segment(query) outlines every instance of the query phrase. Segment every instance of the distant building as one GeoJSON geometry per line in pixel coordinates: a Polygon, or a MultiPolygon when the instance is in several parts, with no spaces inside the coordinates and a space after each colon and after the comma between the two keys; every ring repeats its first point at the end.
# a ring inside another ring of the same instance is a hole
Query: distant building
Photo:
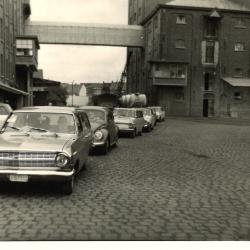
{"type": "Polygon", "coordinates": [[[61,86],[61,82],[49,80],[43,78],[43,72],[42,70],[38,70],[38,71],[34,73],[33,78],[33,86],[31,89],[33,100],[33,105],[38,106],[45,106],[49,105],[50,101],[49,99],[48,101],[48,96],[51,90],[56,87],[60,87],[61,86]]]}
{"type": "Polygon", "coordinates": [[[37,68],[37,51],[39,48],[39,43],[37,37],[24,36],[24,25],[29,19],[31,13],[30,2],[29,0],[10,0],[6,1],[0,0],[0,102],[7,102],[14,108],[21,107],[25,105],[31,105],[33,98],[31,94],[31,90],[33,83],[32,77],[33,73],[37,68]]]}
{"type": "Polygon", "coordinates": [[[67,90],[68,94],[67,101],[67,106],[72,106],[79,107],[88,105],[89,101],[89,98],[88,98],[86,89],[84,85],[85,84],[72,84],[74,85],[68,84],[63,84],[63,85],[67,90]]]}
{"type": "Polygon", "coordinates": [[[142,24],[145,28],[146,40],[145,49],[128,49],[128,73],[127,92],[132,93],[138,92],[147,94],[151,104],[167,106],[170,115],[215,117],[220,116],[250,118],[250,20],[250,1],[242,0],[165,0],[161,1],[153,0],[129,0],[129,24],[142,24]]]}

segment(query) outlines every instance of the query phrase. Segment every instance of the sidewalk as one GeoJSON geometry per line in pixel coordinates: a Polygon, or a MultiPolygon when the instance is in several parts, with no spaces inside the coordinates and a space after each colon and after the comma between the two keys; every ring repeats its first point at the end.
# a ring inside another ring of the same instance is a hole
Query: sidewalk
{"type": "Polygon", "coordinates": [[[239,126],[250,126],[250,119],[233,118],[229,117],[221,118],[215,117],[217,118],[213,118],[195,117],[180,117],[168,116],[167,119],[178,120],[183,120],[188,121],[205,123],[214,124],[232,125],[239,126]]]}

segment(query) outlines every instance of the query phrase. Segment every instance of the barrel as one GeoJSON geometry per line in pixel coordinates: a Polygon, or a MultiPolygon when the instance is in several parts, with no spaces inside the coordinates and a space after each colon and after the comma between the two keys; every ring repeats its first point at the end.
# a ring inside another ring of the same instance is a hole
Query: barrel
{"type": "Polygon", "coordinates": [[[130,108],[135,107],[145,107],[147,104],[147,98],[145,94],[131,94],[129,95],[125,95],[120,98],[120,100],[119,100],[122,107],[130,108]]]}

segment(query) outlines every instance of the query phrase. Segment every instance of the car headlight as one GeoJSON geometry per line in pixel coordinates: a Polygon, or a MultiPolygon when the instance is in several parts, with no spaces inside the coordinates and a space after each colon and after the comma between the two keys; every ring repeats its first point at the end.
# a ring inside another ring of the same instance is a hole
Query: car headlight
{"type": "Polygon", "coordinates": [[[69,156],[63,153],[61,153],[57,155],[55,159],[56,166],[61,168],[65,167],[69,164],[70,160],[69,156]]]}
{"type": "Polygon", "coordinates": [[[97,131],[94,136],[95,139],[100,141],[101,140],[102,140],[104,136],[102,132],[101,131],[97,131]]]}

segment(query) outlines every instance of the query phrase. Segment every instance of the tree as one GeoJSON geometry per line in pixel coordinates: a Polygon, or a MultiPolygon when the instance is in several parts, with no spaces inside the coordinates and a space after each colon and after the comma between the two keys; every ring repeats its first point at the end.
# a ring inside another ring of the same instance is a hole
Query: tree
{"type": "Polygon", "coordinates": [[[53,106],[66,106],[67,102],[67,97],[68,93],[66,89],[67,88],[65,88],[61,86],[57,86],[49,88],[49,92],[47,96],[47,99],[48,103],[52,103],[53,106]]]}

